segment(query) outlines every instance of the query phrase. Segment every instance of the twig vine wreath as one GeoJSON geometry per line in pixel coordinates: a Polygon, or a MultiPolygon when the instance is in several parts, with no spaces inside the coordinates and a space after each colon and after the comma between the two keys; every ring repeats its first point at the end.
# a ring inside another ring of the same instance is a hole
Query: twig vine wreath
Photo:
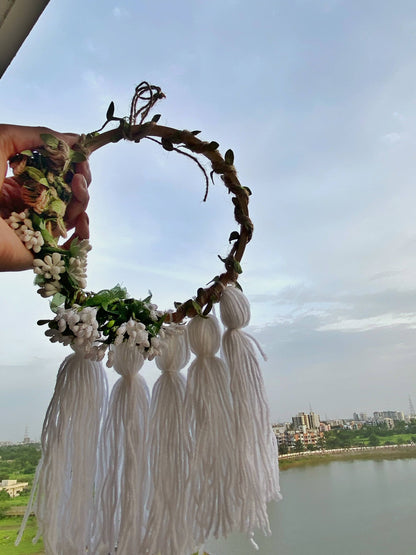
{"type": "Polygon", "coordinates": [[[250,322],[250,304],[237,285],[242,258],[253,231],[248,208],[250,192],[237,178],[232,150],[221,156],[218,143],[199,140],[197,131],[180,130],[158,125],[159,115],[147,120],[150,109],[164,96],[159,88],[143,82],[136,88],[128,118],[114,117],[114,103],[110,103],[105,124],[97,131],[81,137],[73,148],[50,134],[42,136],[43,145],[32,151],[23,151],[9,161],[21,186],[27,208],[22,213],[12,213],[8,222],[34,256],[35,283],[41,296],[50,298],[55,317],[37,322],[48,326],[46,334],[53,341],[71,345],[74,352],[61,363],[53,396],[45,417],[41,440],[42,454],[22,528],[34,509],[47,554],[92,553],[96,555],[187,555],[203,548],[206,540],[240,530],[252,540],[256,528],[270,535],[267,504],[280,498],[276,438],[273,434],[264,383],[257,358],[258,342],[243,330],[250,322]],[[171,311],[160,311],[149,296],[142,300],[134,299],[120,286],[94,293],[86,290],[86,266],[90,242],[73,240],[67,250],[57,243],[66,233],[64,215],[71,198],[71,183],[76,163],[84,160],[99,147],[123,139],[138,142],[146,138],[159,143],[165,150],[179,152],[195,161],[204,174],[206,184],[205,201],[210,180],[218,173],[230,193],[239,230],[229,234],[230,252],[223,260],[226,270],[190,299],[175,305],[171,311]],[[161,373],[150,395],[145,380],[139,373],[145,359],[154,359],[161,373]],[[101,361],[107,353],[107,364],[120,375],[110,394],[101,361]],[[222,327],[211,311],[213,304],[219,302],[222,327]],[[212,168],[209,176],[197,156],[208,158],[212,168]],[[117,129],[103,131],[109,122],[118,122],[117,129]],[[181,371],[189,364],[191,351],[194,356],[185,378],[181,371]]]}
{"type": "MultiPolygon", "coordinates": [[[[145,120],[156,102],[165,96],[159,87],[143,82],[136,87],[128,119],[114,117],[114,102],[109,105],[105,123],[100,130],[83,136],[73,149],[52,135],[41,135],[44,145],[33,151],[23,151],[9,160],[15,176],[22,186],[23,198],[28,208],[20,213],[12,213],[7,221],[34,256],[35,283],[41,296],[53,298],[50,304],[56,318],[37,322],[49,325],[46,334],[52,340],[81,347],[88,358],[101,361],[110,345],[128,341],[135,344],[146,358],[152,359],[158,352],[158,335],[163,334],[163,324],[179,323],[198,314],[206,316],[211,310],[213,303],[218,302],[224,287],[231,283],[235,284],[241,271],[241,262],[245,248],[252,236],[253,228],[248,209],[250,190],[240,184],[234,165],[234,153],[229,149],[222,158],[216,141],[206,142],[198,138],[199,131],[180,130],[158,125],[159,115],[154,115],[150,121],[145,120]],[[135,142],[147,139],[157,142],[167,151],[174,151],[192,159],[203,172],[206,184],[204,202],[208,193],[209,179],[206,171],[195,155],[202,155],[210,161],[212,169],[209,177],[219,175],[230,193],[239,230],[231,233],[228,241],[233,244],[227,258],[221,258],[225,266],[225,272],[213,278],[211,286],[198,289],[196,296],[182,303],[175,303],[174,311],[162,312],[152,303],[150,296],[142,300],[130,298],[126,290],[119,286],[96,293],[86,291],[86,275],[87,255],[91,247],[88,240],[73,241],[68,250],[58,246],[59,237],[66,237],[65,210],[72,197],[70,184],[76,163],[85,160],[98,148],[122,139],[135,142]],[[109,122],[118,122],[118,128],[105,132],[101,132],[109,122]]],[[[110,349],[108,365],[112,365],[110,349]]]]}

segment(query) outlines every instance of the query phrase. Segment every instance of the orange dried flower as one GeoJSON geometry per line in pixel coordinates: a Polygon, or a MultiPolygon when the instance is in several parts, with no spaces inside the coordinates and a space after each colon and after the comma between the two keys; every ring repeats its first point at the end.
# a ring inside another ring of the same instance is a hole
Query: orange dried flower
{"type": "Polygon", "coordinates": [[[22,198],[26,205],[32,207],[35,212],[39,214],[45,211],[48,205],[49,201],[48,189],[44,186],[37,182],[33,182],[29,184],[25,183],[22,189],[22,198]]]}

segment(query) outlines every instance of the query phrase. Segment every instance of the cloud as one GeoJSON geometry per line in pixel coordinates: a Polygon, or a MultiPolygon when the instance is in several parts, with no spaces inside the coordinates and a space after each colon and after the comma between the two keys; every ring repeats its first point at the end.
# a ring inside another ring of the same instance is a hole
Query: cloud
{"type": "Polygon", "coordinates": [[[402,136],[400,133],[396,132],[391,132],[382,136],[382,142],[393,145],[401,141],[402,140],[402,136]]]}
{"type": "Polygon", "coordinates": [[[370,294],[332,296],[303,286],[282,289],[277,295],[253,295],[251,299],[254,313],[260,304],[273,320],[266,325],[253,327],[253,332],[270,359],[264,366],[265,380],[271,404],[272,415],[275,420],[287,420],[299,410],[308,410],[309,402],[323,419],[327,413],[330,417],[351,417],[354,409],[371,412],[382,407],[406,411],[407,394],[414,392],[414,365],[416,358],[416,344],[414,340],[416,321],[416,290],[400,291],[389,290],[370,294]]]}
{"type": "Polygon", "coordinates": [[[371,330],[376,328],[398,326],[405,326],[413,329],[416,328],[416,313],[403,314],[399,315],[388,313],[381,316],[357,319],[343,319],[339,321],[324,325],[319,327],[318,331],[342,330],[344,331],[359,332],[371,330]]]}
{"type": "Polygon", "coordinates": [[[119,7],[121,6],[115,6],[112,11],[113,16],[118,19],[124,17],[128,16],[128,11],[124,8],[119,7]]]}

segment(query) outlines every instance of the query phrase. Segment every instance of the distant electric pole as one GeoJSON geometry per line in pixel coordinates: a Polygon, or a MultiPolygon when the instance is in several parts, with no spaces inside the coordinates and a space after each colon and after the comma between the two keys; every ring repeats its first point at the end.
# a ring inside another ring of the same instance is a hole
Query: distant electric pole
{"type": "Polygon", "coordinates": [[[27,427],[26,425],[25,430],[24,436],[23,443],[29,443],[30,441],[30,439],[28,433],[28,425],[27,427]]]}

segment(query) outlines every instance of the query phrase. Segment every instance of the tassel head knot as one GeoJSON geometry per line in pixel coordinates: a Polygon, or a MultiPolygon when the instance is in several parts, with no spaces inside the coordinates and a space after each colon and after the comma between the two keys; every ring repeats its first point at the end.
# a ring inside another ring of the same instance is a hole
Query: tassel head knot
{"type": "Polygon", "coordinates": [[[231,329],[238,329],[246,327],[250,320],[251,315],[249,302],[247,298],[240,290],[235,287],[226,287],[221,296],[220,309],[221,319],[225,326],[231,329]]]}
{"type": "Polygon", "coordinates": [[[220,347],[221,337],[221,333],[218,321],[214,316],[210,314],[207,317],[195,316],[188,325],[188,332],[190,347],[193,353],[200,356],[214,356],[220,347]]]}
{"type": "Polygon", "coordinates": [[[188,363],[190,356],[188,340],[185,332],[178,334],[166,334],[160,344],[160,348],[161,354],[155,358],[157,367],[163,372],[177,372],[188,363]]]}
{"type": "Polygon", "coordinates": [[[114,367],[117,373],[126,378],[132,377],[138,373],[144,362],[143,356],[136,346],[130,346],[125,342],[121,344],[113,347],[114,357],[114,367]]]}

